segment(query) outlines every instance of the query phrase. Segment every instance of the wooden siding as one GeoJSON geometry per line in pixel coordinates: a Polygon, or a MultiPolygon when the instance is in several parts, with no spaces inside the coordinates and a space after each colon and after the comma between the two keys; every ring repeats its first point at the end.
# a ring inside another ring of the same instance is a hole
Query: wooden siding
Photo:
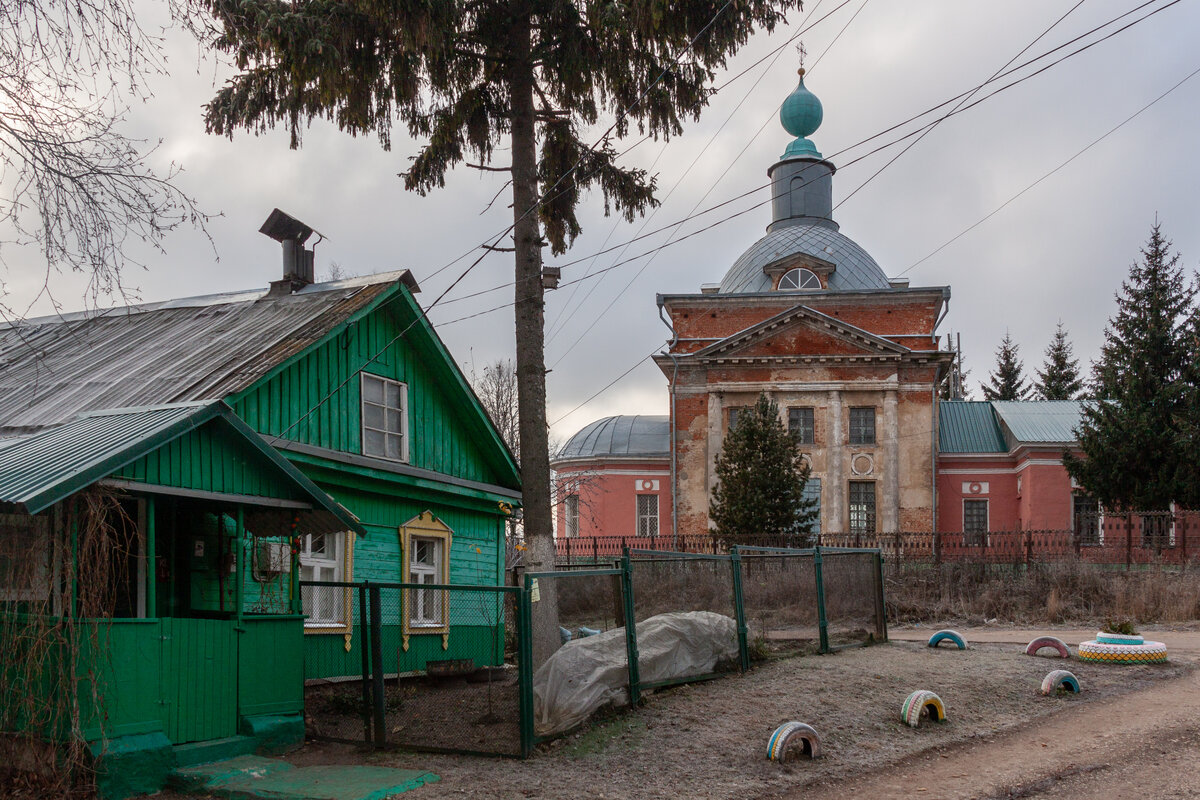
{"type": "Polygon", "coordinates": [[[171,441],[119,470],[111,477],[155,485],[203,491],[305,501],[309,499],[293,484],[280,478],[280,469],[265,456],[232,431],[210,422],[171,441]]]}
{"type": "Polygon", "coordinates": [[[161,622],[163,632],[161,682],[161,700],[164,705],[166,735],[174,744],[230,737],[237,733],[238,635],[231,621],[221,620],[163,618],[161,622]]]}
{"type": "Polygon", "coordinates": [[[443,368],[401,333],[409,323],[396,318],[408,313],[398,300],[391,301],[315,347],[312,351],[241,395],[229,399],[236,413],[258,432],[336,451],[361,454],[361,399],[359,370],[400,381],[408,385],[409,410],[410,465],[457,477],[491,484],[501,481],[496,471],[490,466],[467,419],[467,400],[457,398],[458,389],[448,386],[443,368]]]}
{"type": "Polygon", "coordinates": [[[238,707],[239,716],[294,714],[303,711],[303,629],[300,617],[251,617],[243,620],[244,631],[239,636],[238,707]]]}

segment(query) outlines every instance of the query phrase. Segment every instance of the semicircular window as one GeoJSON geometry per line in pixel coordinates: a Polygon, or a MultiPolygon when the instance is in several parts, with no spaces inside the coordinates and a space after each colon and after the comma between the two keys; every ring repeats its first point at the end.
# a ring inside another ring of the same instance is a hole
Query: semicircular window
{"type": "Polygon", "coordinates": [[[782,276],[778,285],[778,290],[783,291],[810,290],[818,290],[822,288],[819,277],[813,272],[804,268],[795,268],[787,272],[782,276]]]}

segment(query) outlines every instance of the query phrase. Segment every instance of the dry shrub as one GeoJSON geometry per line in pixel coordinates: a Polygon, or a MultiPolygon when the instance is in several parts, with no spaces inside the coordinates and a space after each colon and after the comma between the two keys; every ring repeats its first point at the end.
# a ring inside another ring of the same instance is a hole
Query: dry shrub
{"type": "Polygon", "coordinates": [[[1021,624],[1048,623],[1090,623],[1110,618],[1128,618],[1139,623],[1180,623],[1200,619],[1200,572],[1157,565],[1129,572],[1114,567],[1070,561],[1031,565],[951,563],[908,568],[886,578],[889,621],[914,623],[937,619],[992,620],[1021,624]]]}

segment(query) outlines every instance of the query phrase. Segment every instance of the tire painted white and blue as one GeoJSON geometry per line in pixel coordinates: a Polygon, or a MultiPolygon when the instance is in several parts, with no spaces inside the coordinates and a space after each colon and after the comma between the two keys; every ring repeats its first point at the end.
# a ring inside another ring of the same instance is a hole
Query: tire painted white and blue
{"type": "Polygon", "coordinates": [[[597,635],[602,632],[597,629],[593,629],[582,625],[578,630],[578,638],[584,638],[597,635]]]}
{"type": "Polygon", "coordinates": [[[916,690],[909,695],[902,705],[901,712],[901,720],[910,727],[919,727],[923,711],[927,712],[927,716],[934,721],[940,722],[946,719],[945,707],[939,696],[931,691],[925,690],[916,690]]]}
{"type": "Polygon", "coordinates": [[[562,644],[566,644],[572,640],[573,636],[572,632],[568,629],[564,627],[560,626],[559,630],[560,634],[560,639],[562,644]]]}
{"type": "Polygon", "coordinates": [[[1048,648],[1055,650],[1058,656],[1064,658],[1071,658],[1071,653],[1069,647],[1064,641],[1056,637],[1050,636],[1041,636],[1032,640],[1027,646],[1025,653],[1032,656],[1039,655],[1039,651],[1048,648]]]}
{"type": "Polygon", "coordinates": [[[1097,632],[1095,641],[1099,643],[1114,645],[1141,645],[1145,643],[1144,637],[1140,635],[1127,635],[1102,632],[1097,632]]]}
{"type": "Polygon", "coordinates": [[[963,650],[967,649],[967,643],[964,637],[956,631],[948,629],[937,631],[932,635],[928,642],[928,647],[938,647],[942,641],[949,641],[956,645],[958,649],[963,650]]]}
{"type": "Polygon", "coordinates": [[[1060,689],[1077,694],[1081,691],[1080,683],[1075,675],[1068,670],[1053,670],[1045,676],[1041,684],[1040,691],[1042,695],[1053,695],[1060,689]]]}
{"type": "Polygon", "coordinates": [[[810,758],[818,758],[821,754],[821,744],[819,735],[813,727],[804,723],[793,721],[780,725],[770,736],[767,748],[767,756],[769,760],[782,762],[787,759],[789,751],[794,749],[793,745],[799,743],[803,753],[807,753],[810,758]]]}

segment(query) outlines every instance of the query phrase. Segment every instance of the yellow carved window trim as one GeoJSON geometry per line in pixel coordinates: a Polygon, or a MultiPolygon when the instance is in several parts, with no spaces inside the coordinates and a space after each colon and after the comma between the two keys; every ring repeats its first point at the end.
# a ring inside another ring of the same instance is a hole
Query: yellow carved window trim
{"type": "MultiPolygon", "coordinates": [[[[344,587],[340,590],[342,595],[342,624],[315,623],[311,624],[305,619],[304,635],[341,635],[345,637],[351,637],[353,633],[354,617],[353,594],[351,587],[344,587]]],[[[353,531],[346,531],[337,535],[343,536],[342,575],[341,580],[345,582],[353,582],[354,545],[356,536],[353,531]]],[[[296,569],[301,568],[298,557],[295,563],[296,569]]],[[[348,640],[346,650],[350,650],[348,640]]]]}
{"type": "MultiPolygon", "coordinates": [[[[402,582],[412,583],[411,560],[415,540],[435,540],[440,542],[440,562],[437,566],[436,583],[448,584],[450,556],[453,533],[451,529],[427,510],[400,526],[402,582]]],[[[440,624],[414,624],[411,611],[416,601],[415,592],[420,590],[404,589],[402,621],[403,647],[407,651],[410,635],[441,635],[444,649],[448,648],[450,621],[449,593],[444,591],[438,592],[440,605],[440,624]]]]}

